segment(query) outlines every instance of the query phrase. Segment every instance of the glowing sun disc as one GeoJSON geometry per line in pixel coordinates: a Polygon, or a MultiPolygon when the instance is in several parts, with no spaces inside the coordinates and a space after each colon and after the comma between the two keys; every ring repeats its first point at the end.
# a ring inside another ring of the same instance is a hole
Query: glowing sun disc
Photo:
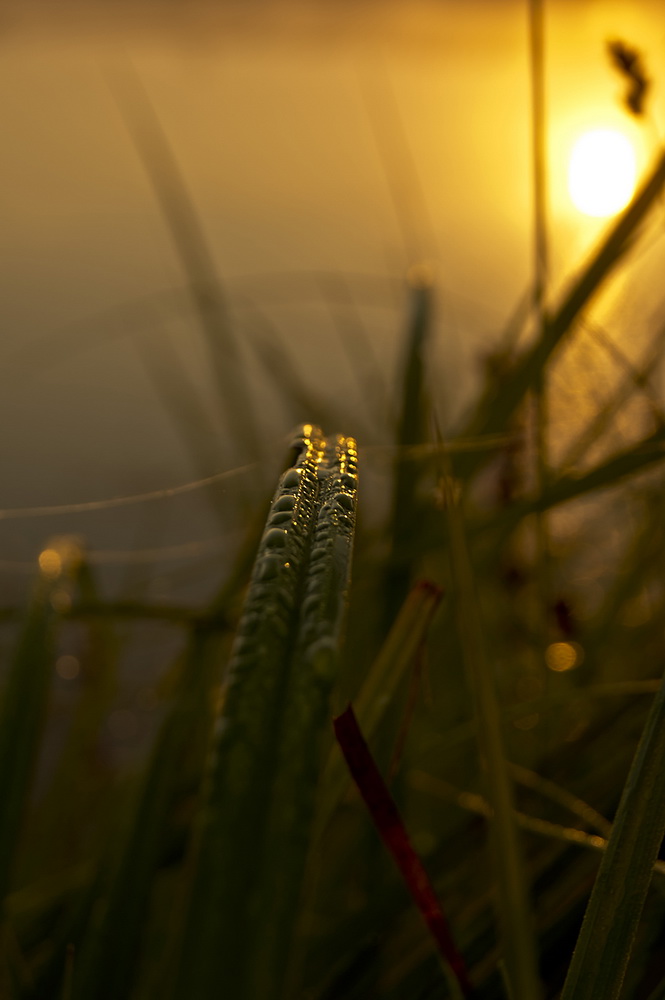
{"type": "Polygon", "coordinates": [[[573,204],[584,214],[596,217],[611,216],[625,207],[631,199],[635,189],[637,169],[634,149],[629,139],[620,132],[609,129],[596,129],[583,134],[574,145],[570,156],[568,176],[569,193],[573,204]]]}

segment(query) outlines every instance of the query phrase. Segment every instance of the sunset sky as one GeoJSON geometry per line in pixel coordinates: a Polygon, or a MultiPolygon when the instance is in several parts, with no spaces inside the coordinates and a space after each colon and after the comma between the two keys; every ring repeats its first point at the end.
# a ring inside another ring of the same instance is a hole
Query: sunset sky
{"type": "MultiPolygon", "coordinates": [[[[348,361],[331,318],[331,303],[362,321],[385,378],[394,374],[403,304],[402,280],[409,264],[430,260],[439,290],[439,334],[431,363],[457,413],[479,362],[528,288],[532,270],[532,206],[527,4],[510,0],[426,3],[85,4],[4,4],[0,32],[0,213],[2,360],[5,376],[0,402],[5,506],[64,503],[168,486],[192,478],[192,467],[146,372],[145,354],[165,336],[204,399],[211,395],[197,327],[183,291],[184,276],[144,165],[126,127],[132,104],[118,98],[118,78],[142,89],[164,133],[198,214],[251,365],[251,341],[265,318],[282,339],[311,391],[337,399],[349,393],[350,416],[362,404],[349,389],[348,361]]],[[[586,129],[615,127],[631,137],[641,175],[662,143],[665,27],[659,2],[571,2],[546,3],[546,76],[551,293],[553,300],[608,223],[577,212],[567,192],[566,173],[571,144],[586,129]],[[605,43],[618,38],[639,49],[653,82],[644,118],[632,118],[622,103],[626,86],[609,62],[605,43]]],[[[662,221],[647,235],[631,281],[617,282],[608,312],[636,338],[659,309],[662,250],[657,240],[662,221]]],[[[263,374],[256,384],[256,406],[266,414],[266,448],[279,444],[289,427],[263,374]]],[[[33,555],[36,536],[56,525],[7,523],[2,528],[7,556],[18,560],[33,555]]],[[[111,541],[130,543],[133,529],[129,519],[111,541]]]]}

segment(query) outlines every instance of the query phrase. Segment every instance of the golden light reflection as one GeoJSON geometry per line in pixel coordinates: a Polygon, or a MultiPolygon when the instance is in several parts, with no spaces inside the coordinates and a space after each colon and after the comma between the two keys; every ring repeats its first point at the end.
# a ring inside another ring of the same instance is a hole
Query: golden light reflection
{"type": "Polygon", "coordinates": [[[583,659],[583,650],[577,643],[557,642],[549,645],[545,652],[545,657],[546,663],[549,669],[555,672],[565,672],[577,666],[579,666],[583,659]]]}
{"type": "Polygon", "coordinates": [[[582,213],[594,217],[606,217],[616,214],[629,203],[635,191],[637,171],[636,155],[632,142],[625,134],[615,129],[602,128],[586,131],[575,143],[571,152],[568,171],[568,186],[572,202],[582,213]]]}
{"type": "Polygon", "coordinates": [[[62,559],[60,553],[55,549],[51,548],[47,548],[40,553],[38,558],[39,566],[43,574],[50,579],[57,579],[60,575],[62,571],[62,559]]]}

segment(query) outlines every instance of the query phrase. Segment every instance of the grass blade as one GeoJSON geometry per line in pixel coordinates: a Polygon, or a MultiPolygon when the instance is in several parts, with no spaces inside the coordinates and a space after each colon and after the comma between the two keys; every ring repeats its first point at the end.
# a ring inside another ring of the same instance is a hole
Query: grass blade
{"type": "Polygon", "coordinates": [[[335,733],[349,770],[366,804],[376,828],[398,867],[406,885],[421,913],[444,961],[451,967],[465,998],[471,997],[473,992],[464,960],[456,945],[446,918],[427,874],[412,846],[402,819],[364,739],[353,710],[350,704],[345,711],[334,720],[335,733]]]}
{"type": "Polygon", "coordinates": [[[298,637],[288,680],[276,752],[277,761],[261,882],[262,904],[255,929],[257,945],[252,961],[254,971],[251,995],[262,1000],[280,997],[291,948],[309,846],[318,782],[322,764],[322,735],[328,733],[330,689],[337,672],[337,662],[347,602],[355,521],[355,446],[344,438],[328,440],[320,474],[319,511],[314,531],[300,614],[298,637]]]}
{"type": "Polygon", "coordinates": [[[396,439],[397,448],[394,475],[390,535],[390,552],[386,574],[386,597],[385,620],[387,629],[391,626],[408,591],[413,559],[413,534],[419,522],[417,494],[420,466],[409,454],[409,449],[424,442],[425,435],[426,407],[424,380],[424,352],[432,320],[433,298],[431,280],[426,270],[413,268],[410,275],[411,309],[403,377],[401,407],[396,439]]]}
{"type": "MultiPolygon", "coordinates": [[[[102,617],[87,624],[87,643],[80,655],[81,683],[80,692],[59,757],[49,782],[34,811],[31,835],[23,852],[22,869],[31,882],[47,874],[43,869],[46,859],[52,872],[65,870],[74,866],[81,852],[86,857],[90,851],[90,816],[101,816],[107,807],[112,783],[112,772],[100,749],[100,734],[116,693],[117,679],[118,640],[111,619],[102,617]],[[61,809],[72,788],[77,789],[68,811],[61,809]]],[[[79,601],[98,604],[100,600],[99,588],[93,570],[84,554],[75,572],[79,601]]],[[[63,618],[68,619],[72,609],[63,613],[63,618]]]]}
{"type": "MultiPolygon", "coordinates": [[[[412,664],[427,635],[432,619],[441,599],[441,591],[432,583],[422,581],[414,587],[408,596],[378,656],[368,673],[354,701],[354,710],[366,738],[371,739],[390,705],[399,684],[412,664]]],[[[326,828],[335,810],[349,785],[349,774],[338,748],[335,744],[331,749],[321,780],[322,795],[313,838],[315,844],[326,828]]]]}
{"type": "Polygon", "coordinates": [[[213,256],[200,219],[165,132],[129,60],[125,59],[122,63],[107,69],[107,80],[150,181],[173,241],[173,245],[189,284],[189,289],[200,323],[211,365],[217,384],[219,406],[233,441],[241,445],[244,453],[256,458],[260,450],[249,392],[237,342],[231,330],[227,309],[213,256]]]}
{"type": "Polygon", "coordinates": [[[483,644],[483,626],[458,498],[459,485],[447,476],[442,484],[448,520],[453,577],[458,595],[458,617],[461,646],[474,702],[480,756],[492,812],[489,828],[500,903],[497,914],[501,935],[507,974],[516,996],[523,1000],[536,1000],[542,995],[538,972],[537,949],[519,843],[509,767],[504,755],[500,713],[491,670],[483,644]]]}
{"type": "Polygon", "coordinates": [[[74,996],[83,999],[93,996],[99,1000],[118,1000],[129,995],[152,885],[170,828],[170,815],[183,786],[183,770],[187,767],[200,776],[205,750],[206,735],[212,721],[211,694],[220,671],[220,658],[215,652],[214,635],[204,628],[194,630],[188,652],[183,661],[171,708],[159,731],[139,796],[132,823],[119,859],[113,866],[102,923],[87,938],[87,947],[77,961],[74,996]]]}
{"type": "MultiPolygon", "coordinates": [[[[638,229],[650,211],[665,184],[665,154],[663,154],[629,206],[614,224],[586,267],[575,281],[559,306],[545,323],[542,334],[531,348],[527,350],[504,380],[490,387],[464,431],[465,435],[476,436],[503,431],[528,390],[536,384],[551,354],[633,243],[638,229]]],[[[459,457],[455,464],[456,473],[464,478],[473,474],[482,463],[483,456],[471,453],[459,457]]]]}
{"type": "MultiPolygon", "coordinates": [[[[281,787],[291,787],[305,755],[312,754],[311,735],[321,722],[325,687],[329,685],[344,604],[357,478],[355,442],[324,439],[319,429],[306,424],[295,442],[296,462],[281,478],[270,509],[228,671],[221,714],[216,725],[200,827],[192,858],[192,887],[175,996],[203,1000],[223,981],[238,998],[262,998],[253,981],[255,948],[265,947],[272,963],[275,955],[273,943],[254,934],[269,912],[293,910],[298,866],[304,866],[306,848],[289,813],[290,801],[278,800],[281,787]],[[266,874],[272,835],[281,843],[289,829],[294,840],[285,864],[289,886],[282,886],[275,872],[266,874]],[[287,743],[280,754],[281,739],[290,740],[286,719],[297,730],[298,754],[287,743]]],[[[298,789],[293,815],[301,819],[313,790],[298,789]]],[[[275,967],[269,989],[277,992],[284,969],[275,967]]],[[[289,937],[287,928],[277,931],[281,938],[289,937]]]]}
{"type": "Polygon", "coordinates": [[[54,661],[56,627],[60,617],[58,607],[64,606],[72,571],[80,557],[80,548],[75,540],[64,537],[52,541],[41,553],[39,559],[40,572],[22,628],[0,707],[0,799],[4,805],[0,825],[0,906],[4,907],[4,901],[10,886],[12,867],[23,821],[44,727],[54,661]]]}
{"type": "Polygon", "coordinates": [[[622,795],[607,848],[591,895],[562,994],[562,1000],[615,1000],[619,997],[656,859],[665,833],[665,683],[656,695],[622,795]]]}

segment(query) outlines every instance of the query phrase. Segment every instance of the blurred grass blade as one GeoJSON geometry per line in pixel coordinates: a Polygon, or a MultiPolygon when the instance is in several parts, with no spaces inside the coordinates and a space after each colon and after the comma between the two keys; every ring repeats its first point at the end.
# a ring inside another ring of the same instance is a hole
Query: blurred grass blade
{"type": "Polygon", "coordinates": [[[0,822],[0,906],[4,907],[4,901],[10,886],[12,869],[45,724],[48,698],[51,685],[55,653],[55,634],[60,610],[69,606],[69,589],[73,570],[80,557],[80,547],[75,539],[63,537],[52,540],[39,556],[39,575],[23,625],[2,697],[0,709],[0,799],[2,803],[2,816],[0,822]]]}
{"type": "MultiPolygon", "coordinates": [[[[474,436],[497,432],[505,428],[528,390],[536,384],[551,354],[635,240],[638,228],[654,205],[665,183],[665,153],[659,159],[633,200],[611,228],[587,265],[572,285],[559,306],[545,322],[542,334],[517,362],[512,371],[500,382],[491,386],[464,431],[465,435],[474,436]]],[[[483,462],[483,455],[471,454],[460,455],[455,464],[456,473],[464,478],[473,474],[483,462]]]]}
{"type": "Polygon", "coordinates": [[[527,768],[520,765],[510,764],[510,770],[515,780],[524,787],[532,790],[576,815],[584,824],[596,829],[603,837],[609,837],[613,825],[608,820],[589,804],[554,782],[527,768]]]}
{"type": "MultiPolygon", "coordinates": [[[[443,594],[436,585],[427,581],[421,581],[410,592],[378,656],[368,673],[354,702],[354,711],[367,740],[372,738],[391,703],[398,686],[412,665],[427,635],[432,619],[443,594]]],[[[321,778],[321,799],[317,815],[313,840],[315,844],[324,831],[349,785],[348,771],[338,747],[333,744],[321,778]]]]}
{"type": "Polygon", "coordinates": [[[396,437],[396,456],[393,481],[393,492],[390,530],[390,552],[386,574],[385,626],[390,628],[408,592],[411,572],[414,532],[418,530],[417,488],[420,477],[420,464],[409,457],[408,448],[424,443],[426,430],[426,400],[424,380],[424,352],[432,320],[433,297],[431,276],[425,268],[412,268],[409,275],[411,313],[407,332],[406,355],[404,365],[400,414],[396,437]]]}
{"type": "Polygon", "coordinates": [[[350,704],[345,711],[334,720],[335,734],[349,770],[371,815],[374,825],[398,867],[405,883],[424,919],[442,957],[454,972],[464,997],[471,997],[473,992],[464,960],[456,945],[443,910],[421,861],[412,846],[402,819],[364,739],[353,710],[350,704]]]}
{"type": "MultiPolygon", "coordinates": [[[[107,807],[112,775],[111,768],[100,751],[100,734],[116,693],[118,644],[115,627],[110,618],[101,617],[87,622],[87,644],[80,656],[81,681],[80,692],[59,757],[51,778],[36,808],[32,832],[25,851],[25,870],[31,880],[49,874],[43,870],[46,859],[52,871],[73,867],[89,835],[91,816],[98,815],[107,807]],[[63,810],[63,801],[69,801],[69,809],[63,810]],[[76,788],[76,796],[70,796],[71,788],[76,788]]],[[[75,570],[75,579],[80,603],[99,606],[100,594],[93,570],[84,554],[75,570]]]]}
{"type": "Polygon", "coordinates": [[[251,341],[251,345],[257,359],[265,371],[271,382],[279,388],[282,405],[287,406],[289,417],[295,421],[302,421],[306,413],[310,420],[322,423],[334,419],[334,408],[318,393],[313,393],[299,372],[297,362],[293,359],[281,334],[258,307],[253,305],[252,309],[255,331],[251,341]]]}
{"type": "MultiPolygon", "coordinates": [[[[147,374],[187,453],[198,476],[205,480],[218,469],[220,457],[219,435],[201,397],[201,393],[187,375],[181,359],[168,337],[167,331],[160,331],[160,337],[145,335],[135,338],[134,345],[140,356],[147,374]]],[[[224,482],[208,482],[205,488],[212,510],[220,522],[222,530],[228,530],[228,500],[223,499],[227,491],[224,482]]]]}
{"type": "MultiPolygon", "coordinates": [[[[515,814],[516,821],[520,827],[539,836],[559,840],[567,844],[573,844],[598,852],[605,852],[609,843],[605,836],[588,833],[577,828],[564,826],[517,810],[515,814]]],[[[459,790],[441,779],[420,770],[412,769],[408,776],[410,785],[419,790],[457,804],[460,808],[491,819],[492,815],[492,808],[487,800],[478,794],[459,790]]],[[[665,890],[665,862],[657,861],[652,868],[659,881],[665,890]]],[[[611,834],[611,823],[608,830],[611,834]]]]}
{"type": "Polygon", "coordinates": [[[588,452],[611,426],[621,408],[636,394],[648,392],[650,378],[660,360],[665,342],[665,323],[661,325],[650,343],[648,355],[639,367],[634,368],[626,361],[622,366],[626,370],[624,376],[610,397],[572,442],[561,461],[562,469],[574,467],[582,461],[588,452]]]}
{"type": "Polygon", "coordinates": [[[261,453],[245,371],[240,361],[239,347],[231,329],[227,309],[213,256],[197,211],[166,135],[154,109],[129,59],[118,61],[116,56],[116,63],[106,67],[107,81],[151,183],[173,241],[173,245],[189,283],[190,293],[198,314],[213,374],[217,383],[217,400],[232,439],[244,454],[255,458],[261,453]]]}
{"type": "Polygon", "coordinates": [[[171,815],[178,797],[183,791],[183,779],[191,778],[195,790],[202,767],[207,735],[212,721],[211,695],[220,674],[220,657],[212,634],[203,626],[195,629],[180,667],[179,679],[174,691],[172,705],[160,729],[149,761],[131,825],[118,862],[112,865],[103,919],[86,940],[86,947],[77,960],[74,995],[82,1000],[92,996],[99,1000],[119,1000],[130,995],[142,933],[147,913],[151,888],[169,836],[171,815]]]}
{"type": "Polygon", "coordinates": [[[581,475],[564,475],[552,480],[539,496],[514,503],[505,514],[486,523],[479,529],[481,534],[493,535],[493,548],[498,547],[497,538],[506,539],[522,520],[530,514],[537,513],[576,499],[594,491],[613,488],[630,476],[637,475],[665,459],[665,429],[659,429],[647,438],[618,453],[581,475]]]}
{"type": "Polygon", "coordinates": [[[619,997],[656,859],[665,833],[665,683],[654,699],[624,790],[613,825],[612,833],[589,901],[562,994],[562,1000],[615,1000],[619,997]]]}
{"type": "Polygon", "coordinates": [[[296,463],[282,475],[269,512],[225,682],[221,713],[216,724],[199,830],[192,854],[192,885],[174,996],[202,1000],[215,992],[221,982],[240,1000],[263,1000],[280,994],[308,843],[307,815],[312,809],[317,766],[316,737],[326,714],[327,691],[332,682],[346,597],[357,488],[357,453],[353,439],[324,439],[319,429],[306,424],[294,441],[296,463]],[[272,929],[266,926],[271,914],[278,914],[285,926],[272,929]],[[256,968],[255,956],[264,948],[265,971],[256,968]]]}
{"type": "Polygon", "coordinates": [[[459,484],[446,474],[442,483],[442,494],[445,498],[449,533],[453,580],[457,594],[457,610],[460,641],[469,684],[473,697],[481,765],[485,773],[487,797],[493,811],[489,826],[498,896],[497,915],[507,974],[515,994],[521,1000],[537,1000],[542,995],[538,974],[538,958],[534,927],[523,866],[513,800],[513,788],[503,747],[500,712],[492,672],[483,643],[483,626],[458,495],[459,484]]]}
{"type": "Polygon", "coordinates": [[[356,379],[359,398],[370,417],[368,431],[371,435],[373,430],[389,417],[390,409],[386,384],[383,377],[376,350],[354,298],[346,275],[342,272],[321,272],[319,280],[323,297],[328,306],[333,324],[348,360],[350,373],[356,379]]]}

